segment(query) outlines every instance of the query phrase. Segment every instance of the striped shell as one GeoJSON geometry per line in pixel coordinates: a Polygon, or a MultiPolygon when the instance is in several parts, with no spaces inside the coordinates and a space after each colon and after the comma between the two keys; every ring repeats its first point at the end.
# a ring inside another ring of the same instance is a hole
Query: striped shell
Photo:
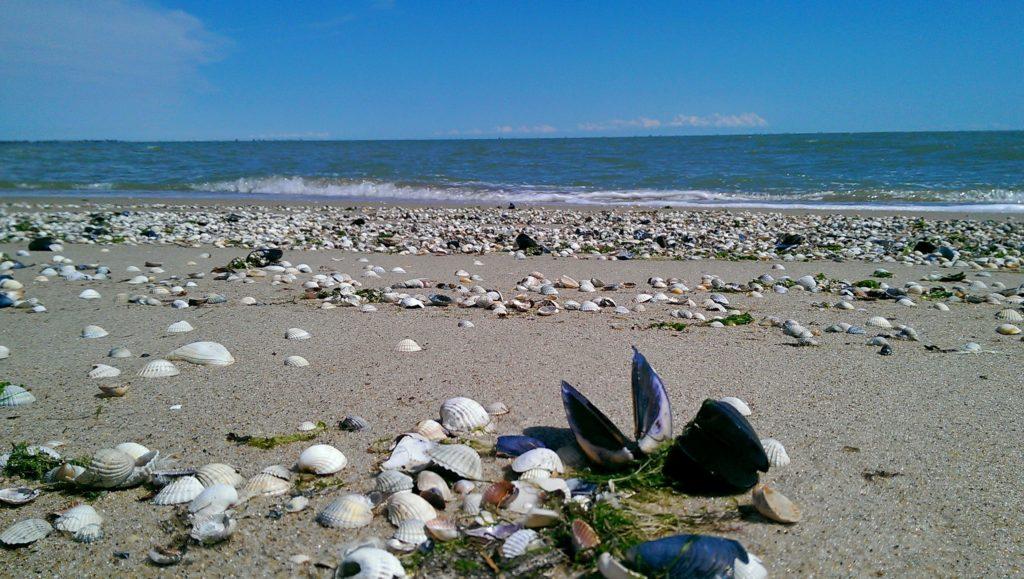
{"type": "Polygon", "coordinates": [[[889,329],[893,327],[889,320],[881,316],[876,316],[869,319],[866,323],[866,325],[880,328],[885,329],[889,329]]]}
{"type": "Polygon", "coordinates": [[[369,524],[373,519],[372,504],[369,498],[363,495],[355,494],[347,494],[334,500],[316,515],[316,521],[325,527],[351,529],[359,528],[369,524]]]}
{"type": "Polygon", "coordinates": [[[304,358],[300,356],[289,356],[284,359],[284,365],[290,367],[305,367],[309,366],[309,362],[304,358]]]}
{"type": "Polygon", "coordinates": [[[395,346],[394,351],[397,352],[417,352],[422,350],[423,348],[418,344],[414,341],[410,339],[403,339],[395,346]]]}
{"type": "Polygon", "coordinates": [[[513,471],[520,473],[524,473],[529,470],[540,469],[552,472],[560,473],[564,472],[564,467],[560,458],[556,452],[550,449],[544,448],[534,448],[522,454],[515,459],[512,464],[513,471]]]}
{"type": "Polygon", "coordinates": [[[397,470],[385,470],[376,477],[375,485],[375,489],[383,494],[388,495],[403,491],[411,491],[414,487],[414,481],[411,477],[397,470]]]}
{"type": "Polygon", "coordinates": [[[291,471],[287,467],[277,464],[279,465],[271,465],[262,469],[261,473],[268,474],[287,481],[291,479],[291,471]]]}
{"type": "Polygon", "coordinates": [[[367,420],[359,416],[353,415],[345,417],[339,424],[339,429],[349,432],[358,432],[368,430],[370,426],[367,420]]]}
{"type": "Polygon", "coordinates": [[[551,478],[552,471],[542,468],[534,468],[522,472],[518,480],[533,481],[543,480],[551,478]]]}
{"type": "Polygon", "coordinates": [[[42,519],[26,519],[13,524],[0,534],[0,543],[9,546],[14,546],[27,545],[45,537],[53,530],[52,526],[46,521],[42,519]]]}
{"type": "Polygon", "coordinates": [[[427,419],[418,423],[413,431],[434,442],[447,438],[447,432],[439,422],[431,419],[427,419]]]}
{"type": "Polygon", "coordinates": [[[410,519],[399,524],[392,538],[400,542],[408,545],[417,546],[427,541],[428,537],[426,530],[424,521],[416,519],[410,519]]]}
{"type": "Polygon", "coordinates": [[[311,338],[311,334],[308,332],[300,328],[288,328],[285,334],[285,338],[291,340],[306,340],[311,338]]]}
{"type": "Polygon", "coordinates": [[[774,521],[786,524],[797,523],[801,518],[801,513],[798,507],[782,494],[767,485],[762,484],[754,488],[752,492],[752,502],[757,511],[763,516],[774,521]]]}
{"type": "Polygon", "coordinates": [[[441,423],[449,432],[470,432],[487,426],[491,419],[484,407],[474,400],[464,397],[457,397],[446,400],[442,405],[440,411],[441,423]]]}
{"type": "Polygon", "coordinates": [[[225,366],[233,364],[235,360],[228,350],[222,345],[216,342],[204,341],[190,343],[172,351],[168,354],[167,359],[172,360],[181,360],[197,365],[220,366],[225,366]]]}
{"type": "Polygon", "coordinates": [[[319,475],[328,475],[336,473],[343,469],[347,465],[348,461],[344,454],[339,450],[332,446],[324,444],[318,444],[305,449],[300,455],[297,464],[298,470],[304,472],[308,472],[319,475]]]}
{"type": "Polygon", "coordinates": [[[189,503],[195,499],[204,489],[203,485],[198,479],[193,476],[177,477],[161,489],[153,499],[154,504],[163,506],[189,503]]]}
{"type": "Polygon", "coordinates": [[[77,542],[89,544],[97,541],[103,538],[104,535],[100,524],[96,523],[93,524],[85,525],[72,535],[72,539],[77,542]]]}
{"type": "Polygon", "coordinates": [[[217,483],[206,488],[189,503],[188,512],[202,516],[222,513],[239,501],[239,496],[235,488],[227,484],[221,483],[217,483]]]}
{"type": "Polygon", "coordinates": [[[370,546],[361,546],[345,554],[336,572],[336,577],[347,577],[351,579],[384,579],[403,578],[407,576],[405,571],[399,559],[385,550],[370,546]]]}
{"type": "Polygon", "coordinates": [[[577,519],[572,522],[571,528],[572,532],[572,542],[575,552],[585,551],[593,548],[600,544],[600,537],[592,527],[587,522],[582,519],[577,519]]]}
{"type": "Polygon", "coordinates": [[[474,516],[480,514],[484,496],[482,493],[470,493],[464,496],[462,504],[462,509],[467,515],[474,516]]]}
{"type": "Polygon", "coordinates": [[[479,480],[483,479],[482,466],[480,455],[471,447],[459,444],[451,445],[437,445],[428,450],[428,454],[435,464],[466,479],[479,480]]]}
{"type": "Polygon", "coordinates": [[[530,549],[532,545],[539,541],[540,537],[538,533],[530,529],[521,529],[508,537],[503,544],[501,550],[502,556],[507,559],[515,558],[524,554],[530,549]]]}
{"type": "Polygon", "coordinates": [[[775,439],[769,438],[760,440],[768,459],[771,467],[784,467],[790,463],[790,458],[787,452],[781,442],[775,439]]]}
{"type": "Polygon", "coordinates": [[[239,487],[243,484],[245,479],[237,472],[235,468],[229,465],[220,463],[210,463],[197,469],[195,476],[204,487],[209,487],[215,484],[226,484],[235,488],[239,487]]]}
{"type": "Polygon", "coordinates": [[[277,496],[287,493],[291,487],[289,481],[267,473],[259,473],[252,477],[243,485],[240,495],[246,499],[258,496],[277,496]]]}
{"type": "Polygon", "coordinates": [[[129,349],[123,346],[118,346],[111,349],[108,353],[108,357],[115,358],[127,358],[133,356],[129,349]]]}
{"type": "Polygon", "coordinates": [[[436,518],[437,514],[434,508],[424,499],[417,495],[410,492],[400,492],[390,496],[387,502],[387,513],[388,519],[393,525],[398,526],[404,521],[416,519],[423,521],[428,521],[436,518]]]}
{"type": "Polygon", "coordinates": [[[41,490],[24,487],[15,487],[11,488],[0,489],[0,503],[16,506],[26,504],[36,498],[41,494],[41,490]]]}
{"type": "Polygon", "coordinates": [[[1024,316],[1018,310],[1008,308],[1000,311],[995,315],[995,319],[1003,321],[1017,323],[1024,321],[1024,316]]]}
{"type": "Polygon", "coordinates": [[[84,527],[90,525],[102,525],[103,519],[95,509],[89,505],[78,505],[66,511],[59,516],[54,523],[54,528],[60,531],[75,534],[84,527]]]}
{"type": "Polygon", "coordinates": [[[137,460],[150,452],[150,449],[142,445],[132,442],[124,442],[126,443],[121,443],[115,446],[114,449],[126,453],[134,459],[137,460]]]}
{"type": "Polygon", "coordinates": [[[167,333],[185,333],[193,331],[194,327],[186,320],[181,320],[183,321],[176,322],[169,325],[166,330],[167,333]]]}
{"type": "Polygon", "coordinates": [[[17,385],[10,384],[5,387],[0,395],[0,407],[6,407],[10,408],[23,406],[34,402],[36,399],[32,393],[22,387],[17,385]]]}
{"type": "Polygon", "coordinates": [[[139,372],[138,376],[144,378],[155,378],[176,376],[180,373],[179,369],[170,361],[163,359],[154,359],[146,364],[139,372]]]}
{"type": "Polygon", "coordinates": [[[90,485],[100,488],[115,488],[124,484],[132,474],[135,467],[136,460],[124,452],[110,448],[101,449],[95,453],[83,476],[90,485]]]}
{"type": "Polygon", "coordinates": [[[88,377],[95,379],[110,378],[119,376],[122,372],[118,368],[103,364],[95,364],[88,373],[88,377]]]}
{"type": "Polygon", "coordinates": [[[101,327],[94,325],[88,325],[83,329],[81,334],[82,338],[89,339],[101,338],[108,335],[107,331],[101,327]]]}
{"type": "Polygon", "coordinates": [[[748,405],[741,399],[734,397],[724,397],[719,401],[728,404],[738,411],[743,416],[750,416],[752,413],[748,405]]]}

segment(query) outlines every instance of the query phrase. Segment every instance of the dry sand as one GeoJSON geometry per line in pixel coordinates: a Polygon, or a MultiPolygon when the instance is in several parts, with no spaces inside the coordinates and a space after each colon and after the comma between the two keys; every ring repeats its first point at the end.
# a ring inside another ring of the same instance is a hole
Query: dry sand
{"type": "MultiPolygon", "coordinates": [[[[856,302],[858,311],[820,310],[810,303],[837,297],[800,292],[756,298],[730,293],[732,302],[757,317],[794,318],[818,330],[840,321],[862,325],[871,315],[889,316],[920,331],[922,342],[893,342],[894,356],[880,357],[863,336],[823,333],[820,347],[797,348],[777,329],[753,325],[718,329],[693,325],[681,333],[646,328],[652,322],[669,320],[669,304],[626,316],[565,312],[547,319],[528,314],[500,320],[484,310],[454,308],[405,311],[383,303],[373,315],[352,308],[318,309],[316,300],[299,300],[299,285],[271,286],[265,278],[248,283],[199,280],[201,293],[216,291],[229,297],[225,305],[184,309],[115,304],[115,294],[139,289],[123,283],[127,265],[159,260],[169,275],[208,270],[244,252],[214,248],[211,260],[198,258],[207,248],[113,246],[107,254],[92,246],[70,245],[62,253],[80,263],[103,263],[114,271],[111,281],[32,283],[38,266],[14,274],[50,311],[39,315],[9,309],[0,311],[0,343],[12,349],[10,359],[0,360],[1,378],[30,386],[38,401],[27,407],[0,411],[0,443],[63,440],[65,456],[87,456],[98,448],[132,440],[178,457],[182,464],[231,463],[248,476],[273,463],[291,465],[308,442],[261,450],[228,442],[226,434],[290,434],[303,420],[324,421],[332,427],[316,440],[342,448],[351,463],[341,474],[348,487],[312,499],[310,510],[276,519],[267,516],[279,499],[254,499],[239,511],[239,529],[227,544],[189,550],[185,563],[163,570],[146,564],[148,548],[169,541],[174,509],[141,502],[145,488],[106,493],[92,503],[105,516],[106,539],[88,546],[55,534],[26,548],[0,551],[0,576],[250,576],[327,575],[329,570],[289,563],[291,555],[301,554],[336,565],[339,545],[361,536],[390,537],[391,529],[382,518],[360,531],[329,530],[314,523],[314,513],[340,491],[369,491],[377,455],[366,452],[373,440],[393,436],[436,414],[443,399],[457,395],[506,403],[513,412],[497,420],[497,434],[526,432],[555,438],[567,436],[558,385],[561,378],[575,384],[625,431],[630,431],[629,347],[637,344],[668,385],[677,432],[707,397],[738,396],[749,403],[758,435],[781,439],[794,461],[764,476],[803,508],[803,522],[787,528],[744,513],[725,531],[763,559],[772,576],[957,576],[1016,575],[1024,572],[1021,479],[1024,420],[1020,411],[1024,342],[995,333],[997,306],[954,304],[950,312],[885,302],[856,302]],[[230,367],[182,366],[181,376],[156,380],[135,378],[143,353],[159,356],[182,344],[202,339],[223,343],[238,361],[230,367]],[[102,399],[86,372],[101,361],[121,368],[132,389],[126,398],[102,399]],[[1001,353],[966,355],[928,352],[925,343],[953,349],[969,340],[1001,353]],[[373,426],[369,432],[345,433],[335,426],[347,414],[363,415],[373,426]],[[393,345],[409,336],[427,348],[422,353],[394,354],[393,345]],[[187,335],[166,335],[166,325],[185,318],[197,329],[187,335]],[[110,336],[88,341],[78,336],[86,324],[100,324],[110,336]],[[283,339],[285,328],[302,327],[314,336],[305,342],[283,339]],[[136,357],[110,360],[105,354],[114,345],[128,346],[136,357]],[[287,368],[281,360],[299,354],[312,362],[308,368],[287,368]],[[103,299],[87,302],[76,297],[85,286],[99,290],[103,299]],[[864,473],[878,469],[899,474],[867,481],[864,473]],[[242,306],[239,297],[254,295],[261,305],[242,306]],[[472,319],[476,328],[458,329],[459,319],[472,319]]],[[[404,267],[409,274],[385,274],[381,280],[362,280],[356,253],[295,251],[284,258],[323,271],[341,271],[378,287],[415,276],[450,282],[459,268],[483,275],[486,286],[508,291],[529,272],[638,283],[638,289],[609,294],[627,303],[652,275],[680,277],[694,288],[703,272],[742,283],[769,271],[770,263],[703,261],[604,261],[537,257],[519,261],[505,255],[451,257],[370,255],[373,264],[404,267]]],[[[0,526],[67,508],[76,498],[48,492],[26,507],[0,509],[0,526]]],[[[786,263],[790,276],[823,272],[831,278],[864,279],[875,263],[786,263]]],[[[733,512],[750,497],[677,500],[679,510],[733,512]]],[[[895,285],[920,278],[933,270],[889,264],[895,285]]],[[[996,272],[984,282],[1022,283],[1022,275],[996,272]]],[[[38,264],[50,256],[38,252],[25,261],[38,264]]],[[[490,462],[486,474],[501,476],[490,462]]],[[[8,254],[21,247],[0,245],[8,254]]]]}

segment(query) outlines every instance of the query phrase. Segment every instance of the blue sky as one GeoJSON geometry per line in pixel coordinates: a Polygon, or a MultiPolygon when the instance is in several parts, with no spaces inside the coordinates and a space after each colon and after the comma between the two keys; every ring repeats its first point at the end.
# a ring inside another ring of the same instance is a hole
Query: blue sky
{"type": "Polygon", "coordinates": [[[0,139],[100,138],[157,139],[522,137],[837,131],[1024,129],[1024,4],[1017,2],[598,2],[443,2],[384,0],[313,2],[87,0],[75,2],[0,0],[0,139]]]}

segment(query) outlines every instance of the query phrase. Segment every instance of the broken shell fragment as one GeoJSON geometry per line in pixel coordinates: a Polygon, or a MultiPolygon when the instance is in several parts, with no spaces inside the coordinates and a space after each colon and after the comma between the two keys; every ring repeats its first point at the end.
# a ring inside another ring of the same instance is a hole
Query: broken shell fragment
{"type": "Polygon", "coordinates": [[[798,523],[802,517],[799,508],[786,497],[768,485],[763,484],[756,486],[752,492],[752,501],[755,507],[760,514],[774,521],[787,524],[798,523]]]}

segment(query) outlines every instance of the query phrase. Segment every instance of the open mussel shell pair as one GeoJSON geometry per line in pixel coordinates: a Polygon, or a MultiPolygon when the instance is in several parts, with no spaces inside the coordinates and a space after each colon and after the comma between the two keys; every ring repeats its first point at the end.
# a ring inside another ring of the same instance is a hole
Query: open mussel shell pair
{"type": "MultiPolygon", "coordinates": [[[[569,425],[581,449],[590,461],[599,466],[610,468],[622,467],[635,459],[634,449],[623,433],[595,406],[574,387],[562,381],[562,397],[569,425]]],[[[672,436],[672,423],[670,403],[663,382],[641,353],[634,346],[631,379],[636,444],[635,448],[644,453],[650,453],[672,436]]]]}
{"type": "Polygon", "coordinates": [[[683,534],[646,542],[633,546],[626,551],[623,564],[616,560],[608,553],[603,553],[599,559],[598,568],[604,577],[625,577],[638,576],[631,570],[650,577],[733,577],[739,579],[761,579],[767,577],[767,572],[758,557],[750,553],[737,541],[714,536],[683,534]]]}
{"type": "Polygon", "coordinates": [[[758,471],[767,473],[770,464],[764,448],[752,426],[735,407],[725,402],[706,399],[697,414],[676,439],[666,459],[664,473],[685,491],[692,494],[733,494],[750,489],[758,483],[758,471]]]}

